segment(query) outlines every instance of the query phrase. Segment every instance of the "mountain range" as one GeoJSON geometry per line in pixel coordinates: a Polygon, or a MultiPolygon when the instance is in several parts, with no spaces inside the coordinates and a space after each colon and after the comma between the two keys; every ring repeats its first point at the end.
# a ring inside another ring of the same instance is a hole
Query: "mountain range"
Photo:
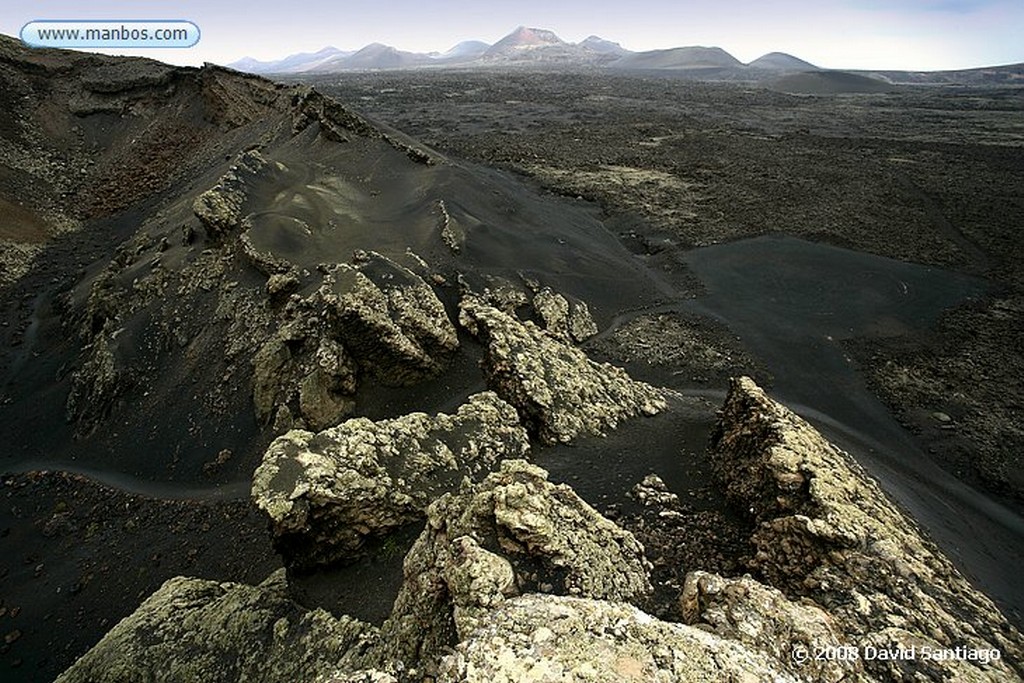
{"type": "Polygon", "coordinates": [[[565,42],[550,30],[521,26],[493,44],[473,40],[461,42],[445,52],[415,53],[374,42],[357,51],[344,51],[331,47],[312,53],[300,53],[275,61],[259,61],[246,57],[227,66],[238,70],[262,74],[317,74],[354,70],[375,70],[446,67],[600,67],[615,69],[704,70],[757,70],[773,72],[813,71],[819,68],[797,57],[777,52],[769,53],[746,65],[722,48],[695,46],[637,52],[630,51],[615,42],[593,35],[578,43],[565,42]]]}

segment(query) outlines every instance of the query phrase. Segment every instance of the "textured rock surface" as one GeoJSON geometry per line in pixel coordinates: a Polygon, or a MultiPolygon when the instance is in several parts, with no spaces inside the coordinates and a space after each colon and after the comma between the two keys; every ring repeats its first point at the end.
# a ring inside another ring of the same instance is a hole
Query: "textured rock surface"
{"type": "MultiPolygon", "coordinates": [[[[326,270],[322,286],[306,297],[292,296],[280,314],[280,326],[253,357],[253,395],[256,417],[263,423],[273,423],[278,432],[293,428],[320,430],[335,425],[352,411],[360,371],[390,385],[407,385],[440,373],[458,347],[457,334],[439,299],[421,277],[377,253],[362,253],[357,265],[341,264],[326,270]]],[[[285,275],[275,274],[268,279],[267,288],[286,286],[285,275]]]]}
{"type": "Polygon", "coordinates": [[[533,306],[544,324],[544,328],[552,334],[566,341],[582,342],[597,333],[597,327],[585,302],[575,300],[571,302],[564,296],[544,287],[533,297],[533,306]]]}
{"type": "MultiPolygon", "coordinates": [[[[876,483],[851,458],[824,439],[809,424],[770,398],[747,377],[733,382],[712,441],[713,453],[731,498],[750,512],[758,526],[751,539],[756,548],[753,568],[792,599],[808,598],[828,612],[845,638],[859,647],[896,648],[965,648],[1000,651],[1002,659],[986,665],[960,659],[931,660],[921,657],[908,661],[864,660],[864,671],[881,680],[919,680],[924,677],[964,680],[1017,680],[1020,675],[1024,641],[988,598],[974,589],[956,569],[885,496],[876,483]]],[[[730,592],[742,593],[735,583],[730,592]]],[[[780,630],[793,628],[782,622],[780,630]]]]}
{"type": "Polygon", "coordinates": [[[688,574],[681,598],[681,611],[686,623],[710,626],[716,635],[738,641],[753,650],[767,654],[781,667],[800,677],[811,680],[832,683],[865,679],[860,659],[833,657],[817,659],[809,657],[811,653],[828,651],[837,652],[852,645],[844,636],[832,617],[822,609],[809,601],[805,603],[791,601],[781,591],[764,585],[748,577],[732,579],[699,571],[688,574]],[[808,660],[800,663],[794,657],[794,650],[808,653],[808,660]]]}
{"type": "Polygon", "coordinates": [[[243,154],[236,163],[225,173],[214,187],[197,197],[193,205],[193,211],[202,223],[209,236],[214,238],[221,237],[240,227],[248,194],[247,183],[266,167],[268,162],[258,151],[252,150],[243,154]]]}
{"type": "Polygon", "coordinates": [[[124,385],[124,374],[117,368],[111,342],[103,335],[97,335],[91,345],[85,350],[82,366],[73,373],[71,387],[66,404],[67,420],[77,422],[78,434],[87,434],[93,430],[106,413],[124,385]]]}
{"type": "Polygon", "coordinates": [[[94,683],[134,681],[202,681],[206,683],[245,681],[275,683],[282,681],[310,681],[341,666],[356,667],[378,638],[376,628],[345,616],[337,619],[321,609],[309,611],[287,599],[281,571],[259,586],[223,583],[180,577],[169,580],[134,612],[112,629],[100,642],[57,679],[61,683],[94,683]]]}
{"type": "Polygon", "coordinates": [[[680,681],[716,683],[724,681],[777,682],[798,681],[765,656],[740,644],[696,628],[659,621],[630,605],[562,596],[526,595],[509,600],[489,615],[488,621],[456,647],[456,652],[442,660],[439,682],[520,683],[531,681],[600,681],[671,682],[680,681]]]}
{"type": "Polygon", "coordinates": [[[548,483],[546,471],[522,461],[510,460],[480,483],[443,497],[428,507],[426,528],[408,554],[404,563],[405,580],[390,618],[383,628],[387,656],[407,662],[429,661],[481,623],[492,620],[488,612],[503,603],[508,596],[534,591],[622,601],[640,601],[649,594],[648,566],[642,547],[634,537],[597,513],[566,486],[548,483]]]}
{"type": "Polygon", "coordinates": [[[439,374],[458,347],[457,333],[442,304],[432,289],[420,276],[377,253],[360,254],[358,266],[340,265],[331,273],[331,278],[318,293],[325,305],[333,308],[338,317],[341,340],[364,369],[386,384],[401,386],[439,374]]]}
{"type": "Polygon", "coordinates": [[[257,506],[268,514],[278,547],[292,566],[324,564],[355,555],[369,537],[378,536],[404,524],[421,518],[429,502],[456,486],[463,477],[490,471],[497,460],[522,457],[530,447],[525,430],[520,426],[514,409],[490,391],[471,396],[454,415],[413,413],[396,419],[376,421],[357,417],[318,434],[294,429],[272,443],[254,475],[252,494],[257,506]]]}
{"type": "Polygon", "coordinates": [[[257,418],[262,422],[273,421],[279,430],[301,427],[319,430],[335,425],[351,411],[357,386],[357,368],[354,360],[336,338],[335,320],[323,306],[318,306],[315,296],[306,300],[292,299],[283,313],[284,321],[253,357],[253,402],[257,418]]]}
{"type": "Polygon", "coordinates": [[[581,436],[602,434],[616,427],[619,421],[635,416],[656,414],[667,406],[662,392],[644,383],[633,380],[620,368],[591,361],[582,351],[551,336],[529,321],[523,323],[470,295],[460,302],[460,322],[488,347],[482,364],[490,386],[518,409],[521,418],[529,430],[545,443],[570,442],[581,436]]]}

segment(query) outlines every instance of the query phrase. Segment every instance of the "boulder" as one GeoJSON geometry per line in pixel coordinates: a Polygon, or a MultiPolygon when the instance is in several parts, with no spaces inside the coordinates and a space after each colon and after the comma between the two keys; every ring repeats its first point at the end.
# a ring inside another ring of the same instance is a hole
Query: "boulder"
{"type": "Polygon", "coordinates": [[[518,409],[522,422],[544,444],[567,443],[586,435],[602,435],[625,419],[640,415],[654,415],[666,408],[665,396],[661,390],[630,378],[624,370],[608,364],[591,361],[584,352],[542,330],[531,321],[522,322],[469,294],[460,302],[460,323],[481,340],[487,349],[482,364],[489,386],[518,409]]]}
{"type": "Polygon", "coordinates": [[[498,460],[523,457],[530,444],[513,408],[490,391],[471,396],[453,415],[414,413],[397,418],[375,421],[358,417],[318,433],[293,430],[273,441],[254,475],[252,495],[258,507],[268,515],[277,547],[290,567],[305,568],[355,557],[368,539],[381,536],[405,524],[422,519],[429,502],[456,487],[464,476],[477,477],[490,471],[498,460]]]}
{"type": "Polygon", "coordinates": [[[646,599],[652,589],[647,576],[650,569],[641,546],[634,537],[600,515],[566,486],[549,483],[546,471],[520,460],[507,460],[480,484],[464,486],[459,493],[444,495],[427,509],[427,526],[406,557],[404,565],[405,580],[394,605],[394,611],[383,627],[387,659],[428,663],[480,625],[492,620],[491,612],[511,596],[527,592],[557,593],[599,599],[637,602],[646,599]]]}
{"type": "Polygon", "coordinates": [[[748,648],[770,656],[778,667],[798,677],[825,683],[851,683],[856,680],[867,680],[858,649],[843,633],[833,617],[811,601],[791,601],[781,591],[764,585],[748,576],[729,579],[697,570],[688,574],[680,600],[684,622],[711,628],[716,635],[741,643],[748,648]],[[832,652],[834,656],[815,658],[812,653],[832,652]]]}
{"type": "Polygon", "coordinates": [[[61,683],[122,683],[126,681],[202,681],[206,683],[309,681],[340,668],[357,669],[378,639],[377,628],[348,617],[335,618],[321,609],[307,610],[288,599],[282,570],[258,586],[218,582],[182,577],[170,579],[57,679],[61,683]]]}
{"type": "Polygon", "coordinates": [[[356,364],[344,347],[333,338],[321,319],[313,316],[296,315],[291,322],[281,326],[260,348],[253,358],[253,401],[257,419],[264,424],[276,419],[275,428],[307,427],[313,429],[323,429],[339,423],[354,408],[354,396],[357,386],[356,364]]]}
{"type": "Polygon", "coordinates": [[[360,253],[360,262],[356,266],[341,264],[333,269],[316,296],[337,318],[340,339],[365,370],[387,385],[404,386],[440,374],[458,347],[457,333],[435,291],[418,275],[376,252],[360,253]]]}

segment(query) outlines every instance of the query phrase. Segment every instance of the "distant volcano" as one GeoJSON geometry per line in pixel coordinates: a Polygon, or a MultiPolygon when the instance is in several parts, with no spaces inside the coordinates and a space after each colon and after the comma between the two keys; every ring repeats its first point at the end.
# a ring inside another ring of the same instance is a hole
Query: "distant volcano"
{"type": "Polygon", "coordinates": [[[629,54],[614,62],[610,66],[628,69],[687,69],[710,68],[734,68],[743,66],[741,62],[724,50],[717,47],[690,46],[660,50],[656,50],[629,54]]]}
{"type": "Polygon", "coordinates": [[[569,44],[562,40],[553,32],[549,30],[519,26],[519,27],[490,47],[484,55],[486,57],[492,57],[509,56],[523,50],[549,46],[564,46],[569,44]]]}
{"type": "Polygon", "coordinates": [[[819,70],[819,67],[786,53],[778,52],[772,52],[766,54],[751,62],[747,66],[760,69],[780,71],[814,71],[819,70]]]}

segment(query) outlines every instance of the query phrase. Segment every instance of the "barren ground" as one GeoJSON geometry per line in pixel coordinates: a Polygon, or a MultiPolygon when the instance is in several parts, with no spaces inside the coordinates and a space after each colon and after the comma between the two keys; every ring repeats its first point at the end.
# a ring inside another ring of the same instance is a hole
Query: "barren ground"
{"type": "MultiPolygon", "coordinates": [[[[670,78],[554,74],[420,73],[353,74],[314,81],[319,88],[443,151],[507,168],[529,177],[551,192],[598,202],[626,245],[682,282],[687,278],[681,254],[692,248],[764,234],[783,234],[987,278],[993,284],[988,297],[953,309],[925,333],[877,335],[846,340],[847,350],[879,397],[944,468],[969,483],[1021,505],[1024,499],[1021,459],[1024,448],[1024,361],[1019,348],[1024,322],[1024,88],[904,87],[897,93],[817,96],[789,95],[737,84],[693,83],[670,78]]],[[[635,360],[652,341],[677,338],[687,323],[663,318],[637,322],[619,333],[621,361],[635,360]]],[[[717,347],[701,352],[683,337],[684,355],[707,358],[711,367],[728,366],[717,347]]]]}

